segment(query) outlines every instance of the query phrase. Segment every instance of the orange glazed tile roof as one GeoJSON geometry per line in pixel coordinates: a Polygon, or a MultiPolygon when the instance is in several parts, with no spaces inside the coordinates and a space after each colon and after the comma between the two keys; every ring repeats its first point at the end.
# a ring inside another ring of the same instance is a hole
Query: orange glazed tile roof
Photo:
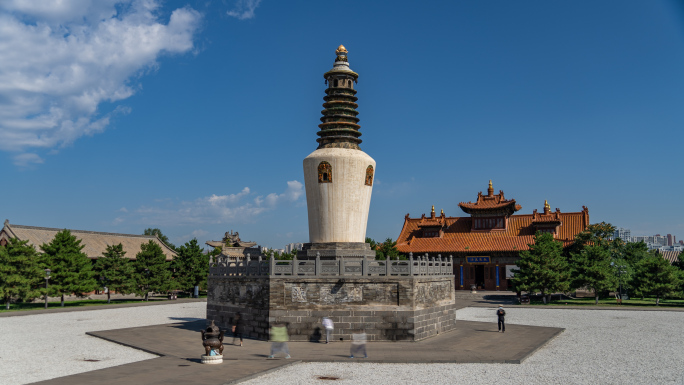
{"type": "MultiPolygon", "coordinates": [[[[529,249],[528,245],[534,242],[535,227],[532,222],[539,221],[540,214],[529,214],[508,216],[506,229],[479,231],[471,231],[472,221],[471,217],[445,217],[444,233],[442,237],[435,237],[421,238],[421,222],[429,218],[411,218],[406,216],[404,225],[398,238],[396,248],[403,253],[464,253],[516,252],[529,249]]],[[[561,223],[554,238],[563,242],[564,246],[568,246],[573,242],[575,235],[584,230],[589,223],[588,209],[584,206],[582,212],[561,213],[557,210],[551,217],[558,217],[561,223]]]]}

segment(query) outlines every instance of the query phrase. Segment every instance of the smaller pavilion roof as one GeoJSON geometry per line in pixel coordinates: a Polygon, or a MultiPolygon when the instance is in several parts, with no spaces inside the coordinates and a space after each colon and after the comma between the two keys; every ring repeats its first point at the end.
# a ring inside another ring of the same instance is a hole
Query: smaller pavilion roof
{"type": "Polygon", "coordinates": [[[515,199],[506,200],[503,191],[500,190],[499,194],[494,194],[491,180],[489,180],[488,195],[484,195],[480,191],[478,195],[476,203],[470,202],[462,202],[457,205],[465,212],[472,215],[491,213],[499,211],[507,215],[511,215],[522,208],[520,205],[516,204],[515,199]]]}

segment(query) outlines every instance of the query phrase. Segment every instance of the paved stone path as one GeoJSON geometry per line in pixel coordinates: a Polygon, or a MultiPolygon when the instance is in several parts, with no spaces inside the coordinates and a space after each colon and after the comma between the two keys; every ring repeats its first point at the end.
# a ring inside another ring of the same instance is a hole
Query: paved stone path
{"type": "Polygon", "coordinates": [[[245,340],[243,347],[231,345],[232,339],[229,335],[225,340],[224,363],[219,365],[204,365],[199,362],[203,351],[199,330],[205,327],[205,321],[188,322],[95,332],[88,334],[159,355],[159,358],[43,381],[38,384],[103,384],[186,384],[190,383],[223,384],[243,381],[296,362],[345,362],[356,361],[386,363],[520,363],[564,329],[518,325],[507,325],[507,333],[498,333],[494,323],[458,321],[456,330],[419,342],[372,342],[367,345],[369,359],[348,359],[350,342],[334,342],[330,344],[302,342],[289,342],[292,359],[267,359],[270,343],[263,341],[245,340]]]}

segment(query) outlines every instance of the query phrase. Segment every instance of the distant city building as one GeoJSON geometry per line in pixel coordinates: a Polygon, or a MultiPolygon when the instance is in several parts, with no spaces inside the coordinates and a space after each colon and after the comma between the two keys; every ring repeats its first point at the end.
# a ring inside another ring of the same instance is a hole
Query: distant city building
{"type": "MultiPolygon", "coordinates": [[[[100,258],[106,250],[107,246],[121,244],[126,258],[134,260],[138,252],[140,252],[142,244],[152,241],[160,246],[168,262],[177,256],[176,252],[164,243],[155,235],[140,235],[113,233],[78,230],[69,230],[71,234],[81,241],[81,245],[84,246],[82,252],[92,259],[100,258]]],[[[11,224],[6,220],[3,227],[0,231],[0,245],[5,246],[11,238],[16,238],[23,241],[27,241],[39,252],[43,252],[39,247],[52,241],[56,234],[65,229],[59,228],[51,228],[19,225],[11,224]]]]}
{"type": "Polygon", "coordinates": [[[302,250],[303,244],[304,243],[291,243],[286,245],[284,250],[285,250],[286,253],[291,253],[296,250],[302,250]]]}
{"type": "Polygon", "coordinates": [[[263,255],[268,257],[269,255],[270,257],[271,252],[279,254],[281,254],[285,253],[285,249],[278,249],[266,247],[261,247],[262,256],[263,255]]]}
{"type": "Polygon", "coordinates": [[[676,242],[676,240],[674,236],[670,234],[667,234],[667,245],[669,246],[673,246],[676,242]]]}
{"type": "Polygon", "coordinates": [[[613,237],[614,239],[619,238],[623,241],[626,242],[631,242],[631,231],[628,229],[621,228],[617,228],[614,233],[613,237]]]}

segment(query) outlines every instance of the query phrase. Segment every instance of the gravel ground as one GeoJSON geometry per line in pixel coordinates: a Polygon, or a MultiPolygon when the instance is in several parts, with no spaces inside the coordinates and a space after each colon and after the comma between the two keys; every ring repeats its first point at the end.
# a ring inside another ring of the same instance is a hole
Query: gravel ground
{"type": "MultiPolygon", "coordinates": [[[[547,309],[507,309],[507,323],[559,327],[566,328],[564,332],[519,365],[511,364],[409,364],[305,363],[291,366],[243,383],[249,385],[319,384],[329,382],[315,379],[319,376],[333,376],[341,378],[333,383],[384,384],[618,384],[684,384],[684,334],[681,329],[684,324],[684,312],[547,309]]],[[[494,308],[467,308],[457,311],[457,319],[488,322],[493,318],[494,308]]],[[[372,343],[367,347],[372,355],[372,343]]]]}
{"type": "Polygon", "coordinates": [[[158,356],[113,343],[94,337],[85,335],[86,331],[106,330],[169,323],[206,318],[206,302],[198,302],[113,309],[94,310],[0,318],[0,381],[3,385],[22,384],[64,376],[154,358],[158,356]],[[98,362],[89,362],[84,359],[101,360],[98,362]]]}

